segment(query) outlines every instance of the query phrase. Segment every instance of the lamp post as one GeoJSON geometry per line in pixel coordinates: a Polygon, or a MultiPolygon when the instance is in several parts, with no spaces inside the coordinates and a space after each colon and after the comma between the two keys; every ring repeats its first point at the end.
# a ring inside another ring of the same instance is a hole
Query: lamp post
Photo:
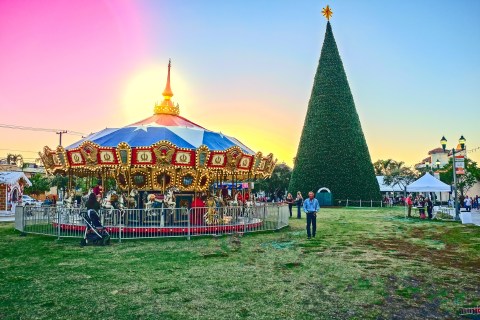
{"type": "MultiPolygon", "coordinates": [[[[454,146],[452,149],[452,162],[454,189],[454,202],[455,216],[455,220],[460,220],[459,213],[459,209],[457,203],[457,186],[456,165],[456,160],[455,156],[456,152],[456,148],[454,146]]],[[[466,140],[463,135],[459,138],[459,142],[462,152],[464,149],[466,140]]],[[[446,150],[446,146],[447,140],[443,135],[440,141],[444,151],[446,150]]]]}
{"type": "Polygon", "coordinates": [[[430,172],[430,162],[427,160],[425,163],[426,168],[426,172],[430,172]]]}

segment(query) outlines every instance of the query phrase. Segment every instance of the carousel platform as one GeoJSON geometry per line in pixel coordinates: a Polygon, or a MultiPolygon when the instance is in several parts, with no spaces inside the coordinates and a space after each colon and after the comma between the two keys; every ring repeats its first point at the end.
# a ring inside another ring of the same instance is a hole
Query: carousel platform
{"type": "MultiPolygon", "coordinates": [[[[190,225],[187,223],[175,224],[171,225],[147,223],[136,224],[118,224],[114,225],[104,224],[104,226],[109,233],[137,234],[166,235],[171,235],[175,234],[182,235],[189,234],[194,235],[226,233],[245,232],[260,229],[263,224],[263,220],[258,218],[238,218],[234,223],[222,224],[221,223],[208,225],[196,224],[190,225]]],[[[80,221],[79,221],[65,223],[65,222],[60,223],[60,229],[64,232],[85,232],[86,224],[80,221]]],[[[55,229],[59,227],[57,222],[52,222],[53,226],[55,229]]]]}

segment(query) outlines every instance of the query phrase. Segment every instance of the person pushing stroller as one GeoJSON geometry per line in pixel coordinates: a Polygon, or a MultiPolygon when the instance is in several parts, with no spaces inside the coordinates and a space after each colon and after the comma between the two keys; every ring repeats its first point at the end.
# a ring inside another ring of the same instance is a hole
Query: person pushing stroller
{"type": "Polygon", "coordinates": [[[86,245],[89,243],[101,245],[105,245],[110,243],[110,236],[106,229],[103,226],[97,213],[100,208],[100,203],[98,202],[94,193],[91,193],[88,200],[86,204],[87,209],[86,213],[82,214],[82,217],[86,224],[87,225],[85,231],[84,237],[81,241],[82,246],[86,245]]]}

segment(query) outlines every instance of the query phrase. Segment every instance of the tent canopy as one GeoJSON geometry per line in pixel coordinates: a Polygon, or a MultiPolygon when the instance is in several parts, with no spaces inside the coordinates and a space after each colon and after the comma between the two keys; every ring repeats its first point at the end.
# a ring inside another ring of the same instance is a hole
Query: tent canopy
{"type": "Polygon", "coordinates": [[[426,174],[406,187],[407,192],[451,192],[451,186],[444,183],[439,180],[427,172],[426,174]]]}

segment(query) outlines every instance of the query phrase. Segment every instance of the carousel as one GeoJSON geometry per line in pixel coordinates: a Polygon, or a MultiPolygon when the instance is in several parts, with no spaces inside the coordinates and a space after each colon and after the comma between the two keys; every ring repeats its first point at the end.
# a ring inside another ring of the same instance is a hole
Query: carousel
{"type": "Polygon", "coordinates": [[[55,150],[45,146],[43,152],[39,153],[48,174],[69,176],[69,190],[64,200],[64,207],[82,207],[88,192],[79,193],[74,184],[74,178],[84,178],[86,189],[101,195],[103,210],[118,210],[118,219],[105,220],[106,224],[143,225],[176,226],[186,219],[175,219],[177,214],[173,211],[204,207],[201,215],[197,214],[192,218],[190,213],[189,223],[200,226],[219,225],[234,225],[236,216],[223,214],[228,207],[235,207],[236,212],[244,212],[246,207],[256,206],[251,190],[251,182],[270,177],[277,161],[272,154],[264,155],[260,152],[254,152],[236,138],[207,129],[185,118],[180,116],[180,106],[172,101],[173,93],[170,86],[171,64],[169,60],[166,86],[163,92],[163,102],[154,104],[154,114],[147,118],[121,128],[108,128],[92,134],[67,147],[58,146],[55,150]],[[106,181],[114,179],[117,187],[107,190],[106,181]],[[140,212],[133,219],[130,214],[124,214],[127,210],[140,212]]]}

